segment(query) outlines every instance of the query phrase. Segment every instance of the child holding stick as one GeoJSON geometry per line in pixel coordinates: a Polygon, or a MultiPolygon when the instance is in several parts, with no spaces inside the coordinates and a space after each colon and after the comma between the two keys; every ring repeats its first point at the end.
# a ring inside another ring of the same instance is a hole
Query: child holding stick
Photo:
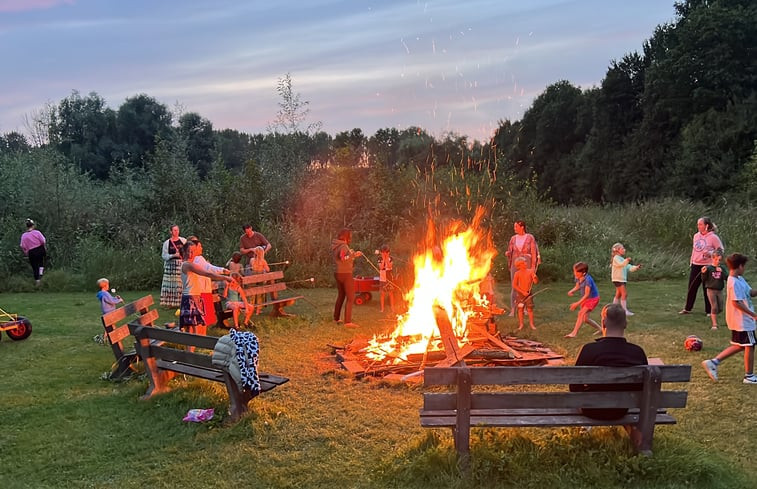
{"type": "Polygon", "coordinates": [[[385,295],[388,295],[391,312],[395,312],[394,294],[393,287],[393,261],[390,255],[390,249],[388,245],[384,244],[379,251],[378,264],[380,288],[380,310],[383,314],[385,303],[385,295]]]}
{"type": "Polygon", "coordinates": [[[534,318],[534,303],[531,291],[534,284],[539,281],[533,269],[527,269],[527,260],[523,257],[517,257],[514,262],[516,271],[513,277],[512,285],[516,293],[515,302],[519,325],[518,330],[522,330],[524,325],[523,317],[524,315],[524,309],[527,309],[529,317],[529,324],[531,329],[535,331],[534,318]]]}

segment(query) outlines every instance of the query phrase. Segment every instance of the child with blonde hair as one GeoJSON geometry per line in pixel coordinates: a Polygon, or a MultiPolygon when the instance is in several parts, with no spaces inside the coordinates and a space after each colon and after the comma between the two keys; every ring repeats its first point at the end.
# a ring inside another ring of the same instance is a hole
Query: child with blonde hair
{"type": "Polygon", "coordinates": [[[627,292],[626,285],[628,272],[635,272],[641,268],[641,265],[631,265],[631,258],[624,257],[626,251],[622,243],[615,243],[611,249],[611,279],[616,289],[613,303],[620,303],[624,310],[627,316],[632,316],[635,314],[629,310],[627,306],[627,292]]]}
{"type": "Polygon", "coordinates": [[[97,297],[101,305],[101,309],[103,314],[114,311],[118,303],[123,303],[123,299],[118,295],[114,297],[109,291],[109,280],[106,278],[101,278],[97,280],[97,284],[100,289],[97,294],[97,297]]]}
{"type": "Polygon", "coordinates": [[[252,326],[250,319],[254,310],[249,304],[241,284],[242,278],[241,274],[237,272],[231,272],[232,281],[226,282],[225,287],[223,292],[223,296],[226,300],[226,307],[231,310],[233,315],[234,326],[237,330],[239,327],[239,314],[241,310],[245,310],[244,326],[252,326]]]}

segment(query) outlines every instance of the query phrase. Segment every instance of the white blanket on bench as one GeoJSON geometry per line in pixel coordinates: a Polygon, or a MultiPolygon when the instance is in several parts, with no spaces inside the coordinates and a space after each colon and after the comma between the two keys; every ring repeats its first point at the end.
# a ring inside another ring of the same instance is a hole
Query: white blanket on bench
{"type": "Polygon", "coordinates": [[[256,393],[260,393],[260,385],[258,373],[258,367],[259,345],[257,337],[251,332],[238,332],[232,328],[229,335],[222,336],[217,342],[212,355],[212,364],[228,371],[239,387],[256,393]]]}

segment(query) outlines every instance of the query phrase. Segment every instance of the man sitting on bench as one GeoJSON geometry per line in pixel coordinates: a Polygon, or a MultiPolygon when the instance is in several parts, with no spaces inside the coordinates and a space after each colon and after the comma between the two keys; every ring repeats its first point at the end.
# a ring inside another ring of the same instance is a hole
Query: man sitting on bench
{"type": "MultiPolygon", "coordinates": [[[[627,320],[625,311],[620,304],[607,304],[601,311],[601,322],[603,337],[583,346],[576,360],[575,366],[597,366],[620,367],[644,365],[648,364],[647,356],[642,348],[637,345],[627,342],[624,336],[627,320]]],[[[570,391],[615,391],[642,390],[643,386],[639,384],[596,384],[590,385],[570,384],[570,391]]],[[[627,408],[609,409],[582,409],[583,414],[594,419],[609,420],[622,418],[627,412],[627,408]]]]}

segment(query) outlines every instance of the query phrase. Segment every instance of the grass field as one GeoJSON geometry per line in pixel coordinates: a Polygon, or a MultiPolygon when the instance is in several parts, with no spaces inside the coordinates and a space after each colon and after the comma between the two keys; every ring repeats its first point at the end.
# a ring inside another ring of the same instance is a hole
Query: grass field
{"type": "MultiPolygon", "coordinates": [[[[418,426],[422,387],[377,380],[356,380],[329,361],[327,343],[343,344],[356,336],[391,330],[391,320],[379,313],[376,301],[355,308],[354,319],[362,326],[356,331],[334,326],[330,313],[336,291],[329,289],[302,290],[306,298],[290,310],[299,317],[286,319],[259,318],[256,330],[262,345],[260,370],[291,377],[290,382],[250,402],[250,413],[233,426],[222,422],[228,402],[223,385],[190,378],[174,381],[174,391],[145,402],[137,400],[148,384],[144,378],[118,383],[100,380],[113,361],[111,350],[91,339],[102,330],[95,293],[28,293],[0,295],[0,307],[29,317],[35,330],[29,339],[14,343],[4,336],[0,345],[0,452],[3,456],[0,483],[1,488],[113,487],[254,488],[484,487],[543,488],[757,488],[754,464],[757,442],[753,429],[757,387],[742,384],[743,362],[741,355],[723,363],[720,383],[712,383],[698,364],[728,344],[728,330],[710,331],[704,312],[678,317],[687,285],[682,281],[629,282],[629,305],[636,313],[629,323],[628,338],[668,364],[687,363],[694,365],[687,408],[673,411],[680,424],[656,428],[653,458],[634,456],[624,431],[601,427],[588,432],[573,428],[539,429],[477,429],[472,432],[472,474],[465,480],[457,474],[450,431],[425,430],[418,426]],[[216,407],[216,419],[202,425],[181,422],[188,409],[216,407]],[[688,334],[698,334],[704,341],[703,352],[686,352],[681,344],[688,334]]],[[[568,309],[568,283],[553,283],[536,299],[537,331],[528,335],[565,354],[571,364],[580,346],[592,338],[590,329],[582,329],[577,339],[563,339],[576,318],[568,309]]],[[[497,322],[502,333],[514,330],[514,320],[502,317],[497,322]]],[[[611,283],[604,281],[599,286],[604,299],[611,297],[611,283]]],[[[161,310],[161,322],[173,320],[173,311],[161,310]]],[[[128,301],[150,292],[122,293],[128,301]]],[[[700,296],[695,311],[703,310],[700,296]]]]}

